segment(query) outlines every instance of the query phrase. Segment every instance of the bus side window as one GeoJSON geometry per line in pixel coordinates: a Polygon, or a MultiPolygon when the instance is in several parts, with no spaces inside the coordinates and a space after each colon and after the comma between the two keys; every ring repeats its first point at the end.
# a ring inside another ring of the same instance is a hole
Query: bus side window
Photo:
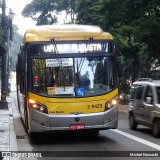
{"type": "Polygon", "coordinates": [[[25,63],[26,65],[25,60],[25,54],[24,53],[20,53],[19,55],[18,53],[18,58],[17,73],[17,78],[18,82],[17,80],[19,87],[20,85],[20,92],[23,93],[24,93],[25,89],[24,91],[25,87],[25,63]]]}

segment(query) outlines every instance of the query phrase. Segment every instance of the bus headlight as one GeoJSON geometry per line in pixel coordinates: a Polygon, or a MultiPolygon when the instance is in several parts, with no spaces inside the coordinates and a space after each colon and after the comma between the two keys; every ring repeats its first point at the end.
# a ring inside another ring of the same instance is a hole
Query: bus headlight
{"type": "Polygon", "coordinates": [[[112,100],[106,103],[105,106],[105,111],[106,111],[117,106],[118,104],[118,100],[116,99],[112,99],[112,100]]]}
{"type": "Polygon", "coordinates": [[[41,111],[39,112],[47,113],[48,115],[47,107],[46,106],[39,103],[31,99],[29,99],[29,107],[34,110],[41,111]]]}

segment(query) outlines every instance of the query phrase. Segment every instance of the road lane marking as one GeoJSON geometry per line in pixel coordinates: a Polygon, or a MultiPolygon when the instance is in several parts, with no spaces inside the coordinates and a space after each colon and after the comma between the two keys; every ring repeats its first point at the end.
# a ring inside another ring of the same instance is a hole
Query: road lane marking
{"type": "Polygon", "coordinates": [[[121,131],[117,129],[111,129],[111,131],[115,132],[122,135],[127,137],[133,140],[148,146],[158,150],[160,150],[160,145],[158,145],[149,141],[143,139],[132,135],[125,132],[121,131]]]}

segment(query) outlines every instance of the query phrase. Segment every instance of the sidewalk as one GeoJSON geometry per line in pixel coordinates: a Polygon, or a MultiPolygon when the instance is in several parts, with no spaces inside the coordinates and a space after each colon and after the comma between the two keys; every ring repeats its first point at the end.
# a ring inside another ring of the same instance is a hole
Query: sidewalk
{"type": "MultiPolygon", "coordinates": [[[[12,105],[16,105],[14,103],[14,99],[11,97],[7,97],[8,107],[8,109],[0,109],[0,152],[7,151],[18,151],[16,135],[15,133],[13,120],[12,105]]],[[[15,160],[18,158],[3,158],[3,160],[15,160]]],[[[1,157],[0,159],[1,160],[1,157]]]]}
{"type": "Polygon", "coordinates": [[[128,114],[128,108],[129,110],[128,105],[125,105],[119,104],[118,107],[118,112],[121,113],[128,114]]]}

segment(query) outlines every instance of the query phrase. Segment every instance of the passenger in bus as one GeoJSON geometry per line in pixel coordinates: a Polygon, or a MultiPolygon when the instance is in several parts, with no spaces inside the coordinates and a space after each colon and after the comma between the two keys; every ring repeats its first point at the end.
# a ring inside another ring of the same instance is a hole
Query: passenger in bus
{"type": "Polygon", "coordinates": [[[84,87],[90,88],[89,87],[91,82],[90,81],[88,72],[88,70],[85,74],[79,77],[79,86],[84,87]]]}

